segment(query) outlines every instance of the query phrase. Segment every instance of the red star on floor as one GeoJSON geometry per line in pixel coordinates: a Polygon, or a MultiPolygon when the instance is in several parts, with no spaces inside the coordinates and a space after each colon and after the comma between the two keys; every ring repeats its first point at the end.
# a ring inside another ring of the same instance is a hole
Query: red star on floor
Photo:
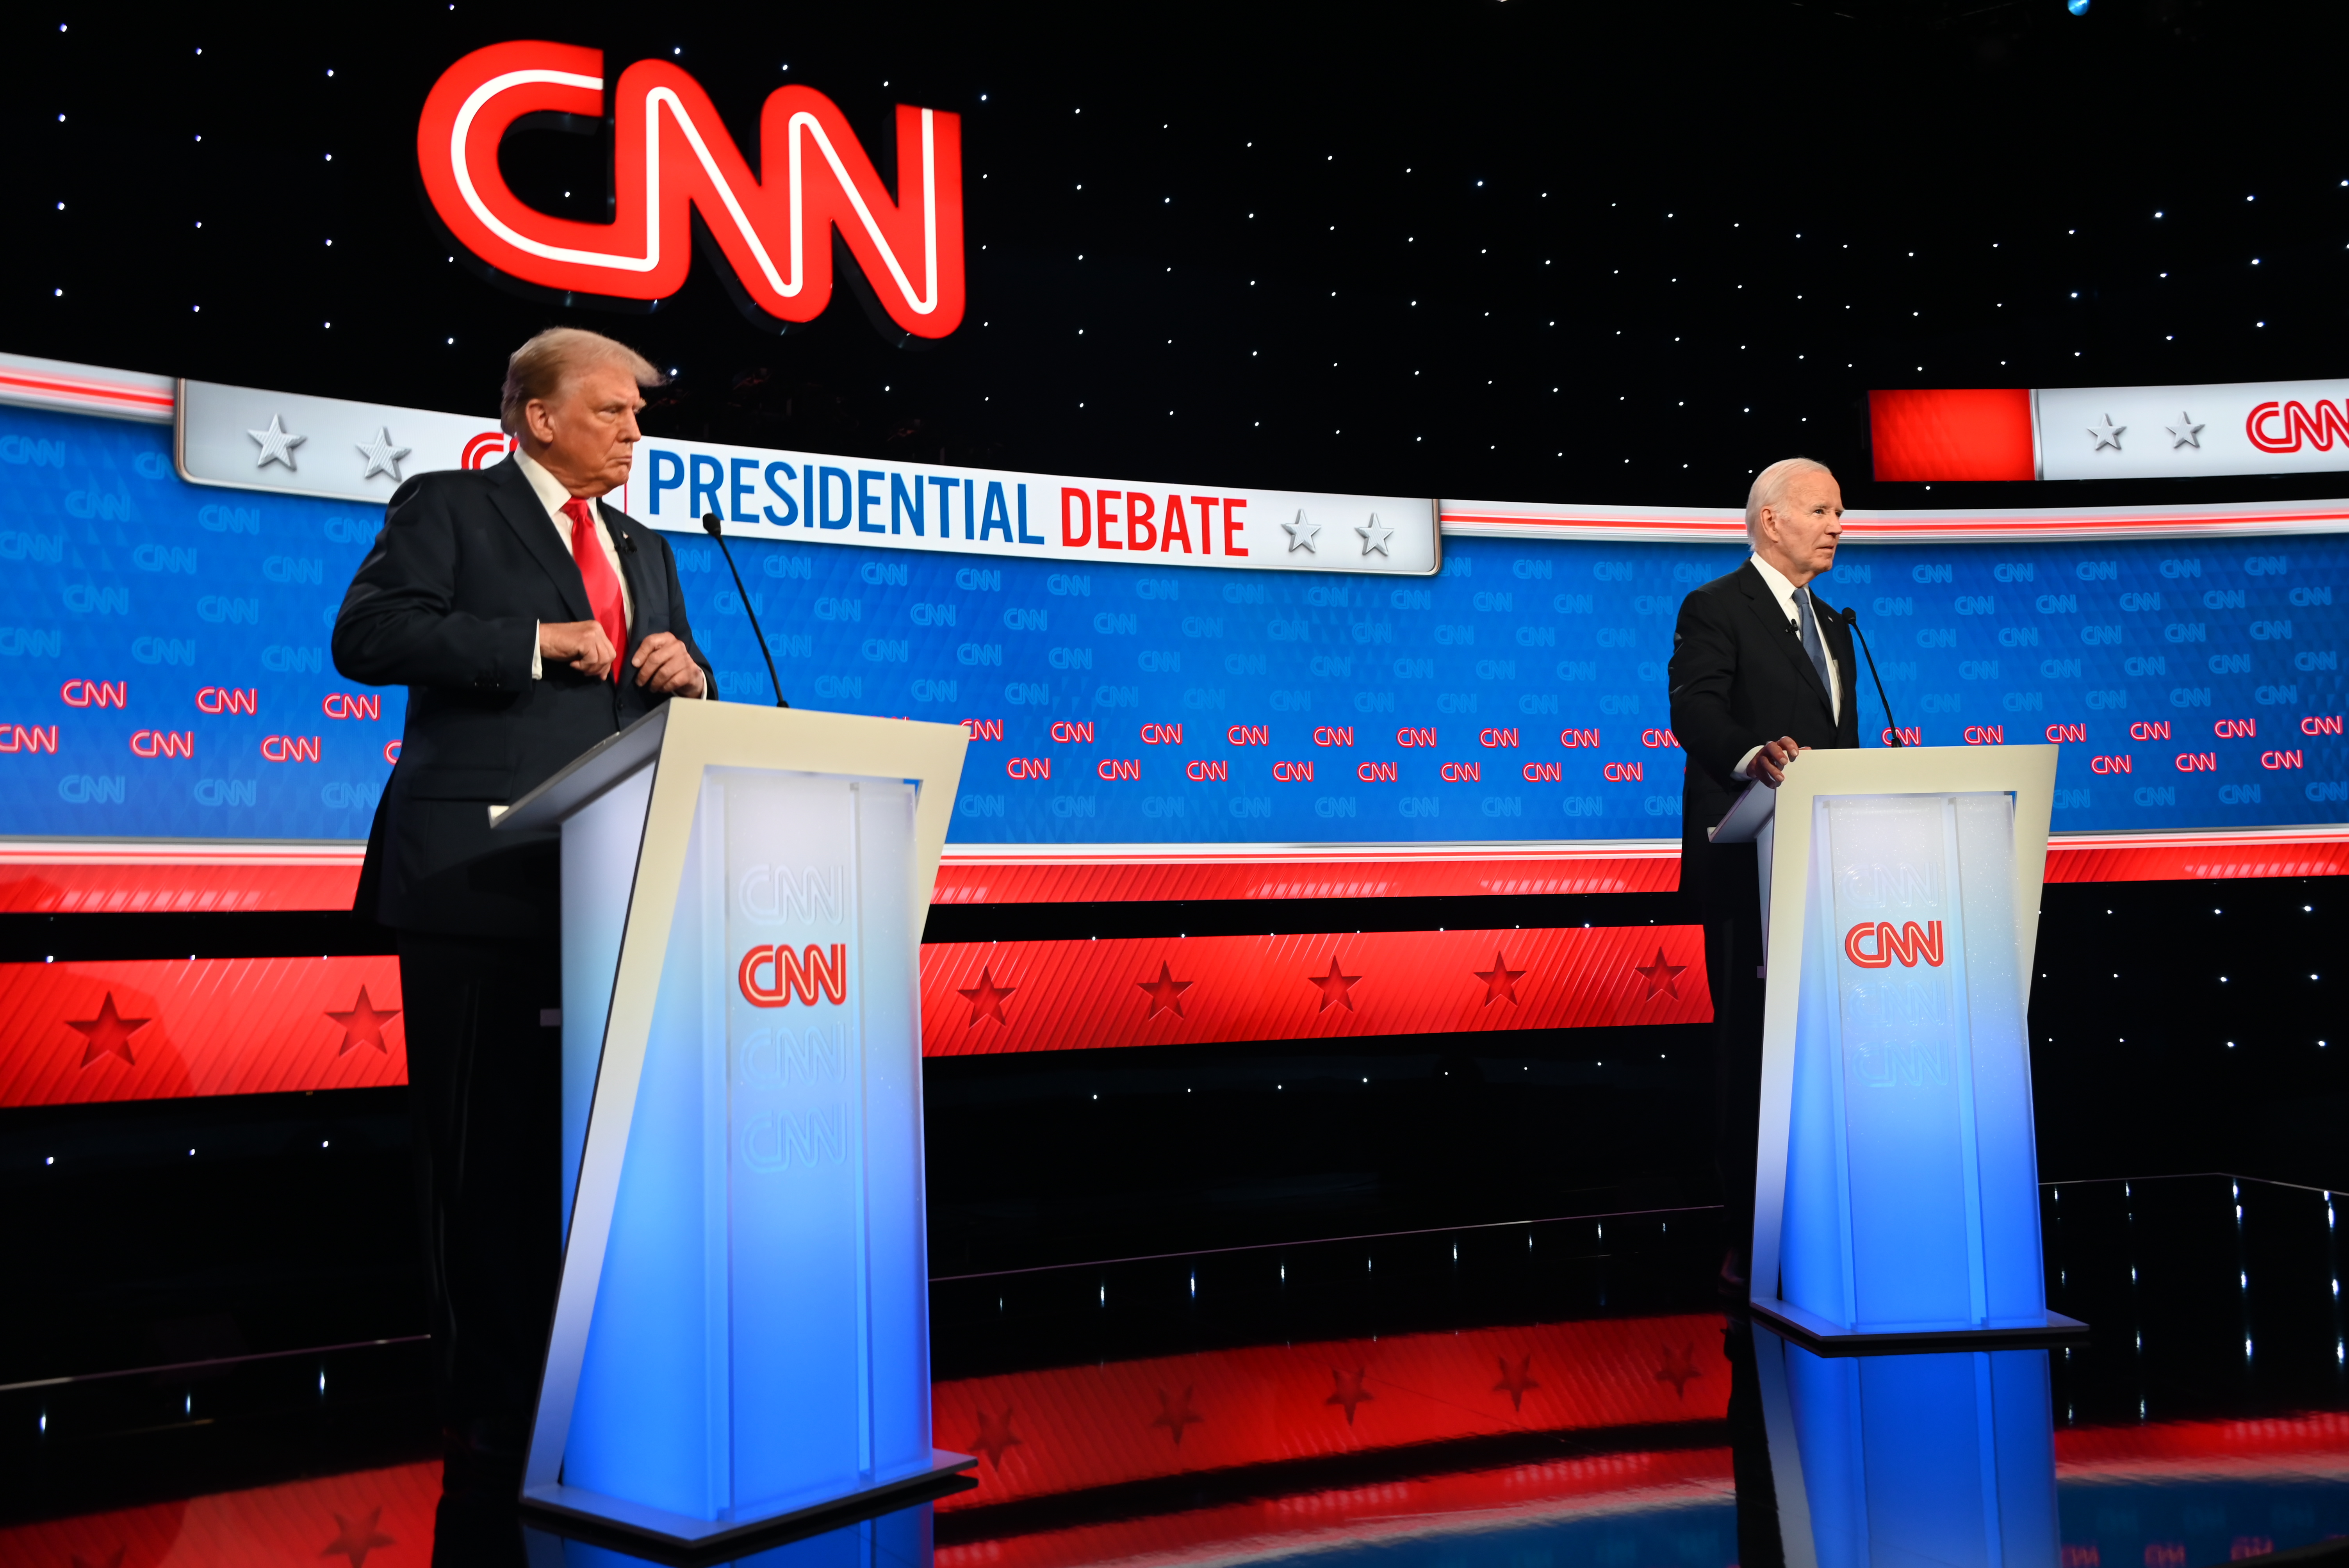
{"type": "Polygon", "coordinates": [[[1507,1393],[1511,1398],[1514,1409],[1522,1412],[1522,1398],[1525,1392],[1542,1386],[1529,1377],[1530,1353],[1521,1358],[1514,1370],[1506,1357],[1496,1357],[1501,1379],[1493,1387],[1492,1391],[1507,1393]]]}
{"type": "Polygon", "coordinates": [[[85,1052],[81,1065],[84,1068],[108,1056],[119,1057],[125,1064],[137,1065],[129,1045],[129,1037],[152,1018],[126,1018],[119,1016],[109,990],[105,994],[98,1017],[86,1021],[67,1021],[67,1026],[86,1036],[85,1052]]]}
{"type": "Polygon", "coordinates": [[[361,1519],[351,1519],[337,1511],[333,1512],[340,1532],[336,1539],[321,1550],[319,1556],[340,1554],[348,1556],[352,1568],[363,1568],[368,1553],[378,1548],[395,1544],[394,1539],[383,1534],[376,1528],[383,1511],[378,1505],[361,1519]]]}
{"type": "Polygon", "coordinates": [[[1661,993],[1678,998],[1677,978],[1688,966],[1673,966],[1667,963],[1662,950],[1660,945],[1654,965],[1651,966],[1633,966],[1633,972],[1642,976],[1647,982],[1645,998],[1652,998],[1661,993]]]}
{"type": "Polygon", "coordinates": [[[1328,975],[1321,976],[1307,975],[1306,980],[1322,993],[1317,1010],[1317,1015],[1334,1003],[1342,1003],[1349,1011],[1355,1010],[1350,993],[1351,985],[1360,980],[1361,976],[1342,975],[1338,961],[1333,954],[1328,975]]]}
{"type": "Polygon", "coordinates": [[[1677,1396],[1685,1398],[1685,1382],[1704,1375],[1693,1366],[1693,1343],[1676,1350],[1668,1346],[1664,1347],[1662,1366],[1655,1373],[1655,1380],[1672,1383],[1677,1396]]]}
{"type": "Polygon", "coordinates": [[[1340,1405],[1344,1408],[1347,1422],[1350,1427],[1354,1422],[1356,1410],[1360,1403],[1374,1401],[1375,1397],[1363,1387],[1367,1369],[1359,1367],[1350,1375],[1340,1369],[1332,1367],[1334,1392],[1324,1401],[1326,1405],[1340,1405]]]}
{"type": "Polygon", "coordinates": [[[1023,1446],[1023,1440],[1009,1430],[1012,1410],[1008,1408],[999,1418],[982,1408],[978,1413],[979,1427],[978,1435],[969,1445],[974,1451],[988,1458],[991,1467],[999,1470],[1002,1452],[1010,1446],[1023,1446]]]}
{"type": "Polygon", "coordinates": [[[1161,1407],[1161,1413],[1149,1423],[1154,1426],[1169,1427],[1174,1446],[1180,1447],[1185,1426],[1204,1421],[1204,1417],[1193,1410],[1191,1403],[1195,1389],[1186,1386],[1179,1398],[1172,1397],[1164,1389],[1157,1390],[1161,1407]]]}
{"type": "Polygon", "coordinates": [[[1168,964],[1162,960],[1162,972],[1158,980],[1136,982],[1137,986],[1149,994],[1151,1000],[1145,1021],[1164,1010],[1172,1010],[1177,1017],[1185,1016],[1179,998],[1195,983],[1173,980],[1168,964]]]}
{"type": "Polygon", "coordinates": [[[1488,1006],[1496,999],[1508,999],[1514,1004],[1517,1001],[1514,990],[1514,982],[1527,972],[1508,970],[1501,953],[1496,949],[1494,968],[1488,972],[1471,972],[1479,979],[1485,983],[1486,990],[1483,1005],[1488,1006]]]}
{"type": "Polygon", "coordinates": [[[337,1054],[342,1055],[362,1044],[370,1045],[380,1053],[388,1055],[382,1026],[399,1015],[400,1009],[377,1009],[371,1004],[367,988],[362,984],[354,1008],[347,1012],[326,1011],[326,1016],[343,1027],[345,1035],[337,1054]]]}
{"type": "Polygon", "coordinates": [[[981,979],[978,986],[970,988],[957,988],[957,994],[972,1003],[968,1026],[974,1026],[984,1018],[991,1018],[999,1024],[1008,1024],[1003,1008],[1003,1001],[1013,994],[1017,987],[997,986],[991,980],[990,967],[983,965],[981,979]]]}

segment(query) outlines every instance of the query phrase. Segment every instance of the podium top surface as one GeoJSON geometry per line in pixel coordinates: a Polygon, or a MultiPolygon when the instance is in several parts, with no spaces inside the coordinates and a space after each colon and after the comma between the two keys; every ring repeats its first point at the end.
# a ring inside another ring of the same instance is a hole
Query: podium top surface
{"type": "Polygon", "coordinates": [[[508,808],[490,807],[492,829],[517,831],[549,830],[618,783],[663,758],[692,767],[734,765],[915,780],[940,784],[951,797],[969,736],[963,726],[806,709],[788,709],[727,702],[671,701],[592,747],[508,808]]]}
{"type": "Polygon", "coordinates": [[[1755,782],[1746,787],[1709,835],[1713,843],[1749,842],[1774,818],[1779,797],[1790,790],[1801,798],[1839,794],[1899,794],[2017,790],[2052,782],[2056,746],[1893,748],[1806,749],[1786,769],[1785,781],[1775,789],[1755,782]]]}
{"type": "Polygon", "coordinates": [[[492,830],[552,830],[574,810],[657,757],[666,736],[672,704],[664,703],[635,722],[587,749],[519,799],[506,807],[490,807],[492,830]]]}

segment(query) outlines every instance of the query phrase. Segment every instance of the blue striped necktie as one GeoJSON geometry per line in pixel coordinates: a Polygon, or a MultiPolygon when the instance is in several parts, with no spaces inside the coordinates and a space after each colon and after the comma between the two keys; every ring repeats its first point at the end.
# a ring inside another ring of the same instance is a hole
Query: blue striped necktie
{"type": "Polygon", "coordinates": [[[1794,595],[1798,612],[1800,634],[1804,648],[1818,675],[1822,689],[1833,694],[1827,662],[1807,586],[1797,586],[1794,595]]]}

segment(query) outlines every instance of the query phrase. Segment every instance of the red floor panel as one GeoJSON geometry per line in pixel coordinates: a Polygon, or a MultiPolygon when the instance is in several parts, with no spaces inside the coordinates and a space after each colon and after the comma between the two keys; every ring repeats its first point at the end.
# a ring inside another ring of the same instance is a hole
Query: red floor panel
{"type": "Polygon", "coordinates": [[[940,1509],[961,1509],[1147,1479],[1477,1436],[1723,1418],[1731,1382],[1717,1313],[1680,1316],[1591,1321],[1220,1350],[937,1383],[933,1388],[935,1445],[979,1456],[978,1490],[946,1500],[940,1509]]]}

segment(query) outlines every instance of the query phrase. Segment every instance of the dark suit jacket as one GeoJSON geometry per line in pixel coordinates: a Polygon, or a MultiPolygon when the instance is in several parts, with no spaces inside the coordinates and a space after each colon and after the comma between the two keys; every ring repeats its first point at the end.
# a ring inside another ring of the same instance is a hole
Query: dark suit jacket
{"type": "MultiPolygon", "coordinates": [[[[335,665],[345,676],[370,685],[405,684],[409,689],[402,750],[377,811],[356,908],[393,928],[495,936],[551,938],[557,933],[558,865],[552,835],[492,834],[485,807],[515,800],[582,752],[659,704],[624,670],[622,681],[593,680],[550,660],[536,682],[529,676],[536,624],[593,618],[583,578],[527,479],[511,459],[486,469],[429,472],[407,480],[389,501],[384,531],[355,575],[332,634],[335,665]]],[[[680,639],[716,686],[689,627],[672,552],[661,534],[603,505],[635,608],[625,660],[647,635],[667,630],[680,639]]]]}
{"type": "Polygon", "coordinates": [[[1812,748],[1853,748],[1859,745],[1855,655],[1850,632],[1811,585],[1822,636],[1836,663],[1842,690],[1840,722],[1836,718],[1826,687],[1764,580],[1750,561],[1733,573],[1692,590],[1680,609],[1669,673],[1672,731],[1687,757],[1683,797],[1683,890],[1700,893],[1709,859],[1707,830],[1718,822],[1744,785],[1732,770],[1746,750],[1785,735],[1812,748]]]}

